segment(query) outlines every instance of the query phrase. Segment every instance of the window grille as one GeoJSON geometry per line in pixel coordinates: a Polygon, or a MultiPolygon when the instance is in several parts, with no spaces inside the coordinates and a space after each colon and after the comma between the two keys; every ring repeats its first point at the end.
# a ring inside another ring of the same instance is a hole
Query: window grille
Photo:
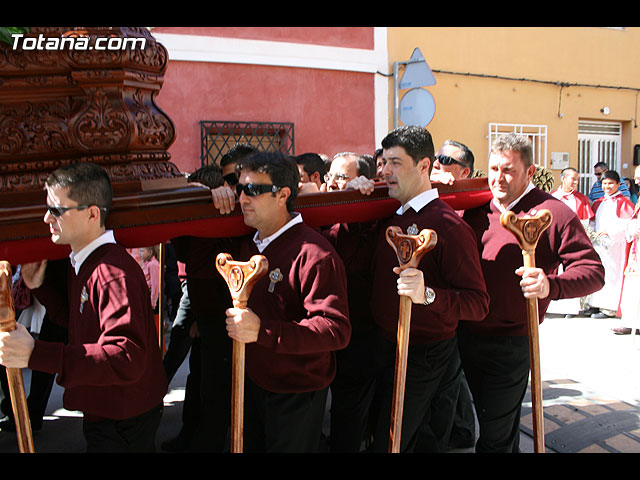
{"type": "Polygon", "coordinates": [[[579,185],[578,190],[583,193],[588,194],[595,180],[593,173],[593,166],[598,162],[605,162],[610,170],[615,170],[620,174],[621,158],[622,124],[618,122],[612,122],[580,121],[578,127],[578,157],[579,185]]]}
{"type": "Polygon", "coordinates": [[[232,121],[200,121],[201,141],[201,166],[218,162],[226,152],[238,143],[243,143],[252,145],[263,151],[279,150],[290,155],[295,155],[294,140],[294,123],[276,122],[254,122],[232,121]]]}
{"type": "Polygon", "coordinates": [[[500,135],[511,133],[527,136],[532,142],[534,163],[547,168],[547,127],[543,125],[511,124],[489,123],[489,141],[488,156],[491,151],[491,146],[496,137],[500,135]]]}

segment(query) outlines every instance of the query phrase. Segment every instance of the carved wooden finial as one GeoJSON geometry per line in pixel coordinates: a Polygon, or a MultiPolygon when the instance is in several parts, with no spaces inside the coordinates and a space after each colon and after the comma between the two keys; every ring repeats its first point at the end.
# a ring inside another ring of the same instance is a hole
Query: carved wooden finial
{"type": "Polygon", "coordinates": [[[548,210],[544,209],[539,211],[534,215],[526,215],[522,217],[518,217],[511,211],[504,212],[500,217],[501,225],[515,235],[521,247],[525,251],[530,251],[535,250],[539,239],[542,233],[550,226],[552,219],[552,213],[548,210]]]}
{"type": "Polygon", "coordinates": [[[401,270],[409,267],[416,268],[420,261],[423,255],[434,248],[437,242],[437,235],[435,231],[428,229],[424,229],[415,235],[409,234],[403,234],[401,229],[396,226],[389,226],[386,231],[386,237],[387,241],[392,247],[396,253],[401,270]]]}
{"type": "Polygon", "coordinates": [[[231,255],[226,253],[220,253],[216,259],[216,267],[227,283],[235,307],[245,306],[254,285],[260,278],[266,274],[268,267],[268,260],[263,255],[255,255],[247,262],[234,261],[231,255]]]}

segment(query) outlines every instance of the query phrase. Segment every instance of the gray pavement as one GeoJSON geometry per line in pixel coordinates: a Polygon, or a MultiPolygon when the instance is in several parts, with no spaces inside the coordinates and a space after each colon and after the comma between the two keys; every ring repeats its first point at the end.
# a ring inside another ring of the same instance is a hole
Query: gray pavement
{"type": "MultiPolygon", "coordinates": [[[[539,328],[545,426],[545,441],[548,453],[640,453],[640,377],[635,370],[640,364],[640,336],[619,336],[612,333],[609,328],[620,325],[619,319],[564,318],[550,315],[539,328]]],[[[80,415],[64,409],[61,404],[62,388],[56,384],[50,398],[42,429],[33,433],[36,453],[82,453],[84,449],[80,415]]],[[[157,439],[157,445],[177,434],[181,424],[181,414],[187,370],[186,361],[173,379],[165,401],[165,408],[157,439]]],[[[528,395],[523,403],[521,434],[521,450],[525,453],[533,453],[533,441],[531,431],[531,403],[528,395]]],[[[0,431],[0,453],[18,453],[15,434],[0,431]]],[[[30,374],[26,369],[23,374],[28,392],[30,374]]],[[[474,452],[469,449],[455,451],[459,453],[474,452]]]]}

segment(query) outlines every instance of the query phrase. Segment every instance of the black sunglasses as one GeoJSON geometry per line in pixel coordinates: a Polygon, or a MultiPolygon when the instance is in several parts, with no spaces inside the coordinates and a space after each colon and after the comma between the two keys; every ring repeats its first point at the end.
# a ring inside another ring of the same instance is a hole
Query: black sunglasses
{"type": "Polygon", "coordinates": [[[457,164],[463,167],[466,167],[466,165],[459,161],[449,156],[443,155],[437,155],[436,154],[435,159],[439,161],[440,164],[445,165],[457,164]]]}
{"type": "Polygon", "coordinates": [[[254,197],[266,193],[275,193],[282,188],[275,185],[267,184],[254,184],[252,183],[244,184],[236,183],[236,191],[238,198],[243,191],[247,196],[254,197]]]}
{"type": "MultiPolygon", "coordinates": [[[[70,210],[75,210],[73,209],[82,210],[88,208],[93,205],[82,205],[69,207],[55,206],[47,205],[46,207],[49,213],[56,218],[61,216],[65,213],[70,210]]],[[[106,211],[106,208],[98,207],[102,211],[106,211]]]]}
{"type": "Polygon", "coordinates": [[[232,187],[238,183],[239,179],[238,180],[238,175],[234,172],[228,174],[223,176],[224,181],[226,181],[228,185],[232,187]]]}
{"type": "Polygon", "coordinates": [[[88,208],[90,206],[84,205],[68,207],[56,206],[47,205],[46,207],[48,211],[51,215],[55,217],[59,217],[63,215],[65,213],[70,210],[76,209],[80,210],[88,208]]]}

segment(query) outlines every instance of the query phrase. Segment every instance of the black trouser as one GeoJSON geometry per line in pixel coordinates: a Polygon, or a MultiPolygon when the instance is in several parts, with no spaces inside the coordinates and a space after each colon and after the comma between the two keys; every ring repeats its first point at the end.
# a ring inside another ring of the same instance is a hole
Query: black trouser
{"type": "Polygon", "coordinates": [[[168,346],[163,359],[165,370],[169,383],[182,364],[189,352],[192,342],[192,338],[190,335],[190,330],[195,319],[191,309],[187,281],[182,281],[182,293],[176,315],[172,324],[168,346]]]}
{"type": "Polygon", "coordinates": [[[375,394],[376,376],[378,369],[376,362],[375,347],[376,332],[373,328],[353,334],[349,344],[345,349],[336,351],[337,373],[330,387],[331,395],[330,418],[330,451],[334,453],[359,452],[366,431],[369,424],[370,410],[375,394]]]}
{"type": "Polygon", "coordinates": [[[86,453],[154,453],[156,433],[162,416],[163,405],[162,403],[148,411],[135,417],[122,420],[115,420],[107,419],[94,422],[83,422],[83,431],[87,444],[86,453]]]}
{"type": "Polygon", "coordinates": [[[228,430],[230,425],[231,395],[231,373],[232,341],[226,331],[225,317],[221,314],[204,314],[197,312],[195,313],[199,334],[199,356],[197,351],[192,351],[192,356],[197,354],[200,365],[199,374],[200,410],[198,416],[198,425],[192,443],[191,450],[199,452],[221,452],[225,449],[228,430]]]}
{"type": "MultiPolygon", "coordinates": [[[[410,346],[408,354],[400,448],[400,452],[411,452],[414,448],[422,422],[428,423],[430,418],[430,403],[448,366],[456,347],[456,337],[431,344],[410,346]]],[[[383,370],[380,377],[380,416],[377,423],[372,448],[373,452],[388,452],[394,384],[396,356],[396,344],[383,340],[381,350],[383,365],[383,370]]]]}
{"type": "Polygon", "coordinates": [[[462,326],[459,330],[460,351],[465,373],[473,398],[479,425],[479,436],[476,446],[476,453],[519,453],[521,404],[527,389],[529,374],[529,345],[527,336],[493,336],[473,335],[462,326]]]}
{"type": "Polygon", "coordinates": [[[446,453],[450,447],[450,439],[472,445],[475,441],[475,421],[472,402],[464,376],[459,352],[456,347],[431,403],[431,412],[429,422],[422,425],[415,451],[423,453],[446,453]],[[455,435],[461,436],[461,438],[451,438],[455,435]]]}
{"type": "Polygon", "coordinates": [[[328,391],[328,387],[318,391],[299,393],[274,393],[263,390],[246,377],[245,396],[244,451],[248,453],[317,453],[319,449],[324,415],[328,391]]]}

